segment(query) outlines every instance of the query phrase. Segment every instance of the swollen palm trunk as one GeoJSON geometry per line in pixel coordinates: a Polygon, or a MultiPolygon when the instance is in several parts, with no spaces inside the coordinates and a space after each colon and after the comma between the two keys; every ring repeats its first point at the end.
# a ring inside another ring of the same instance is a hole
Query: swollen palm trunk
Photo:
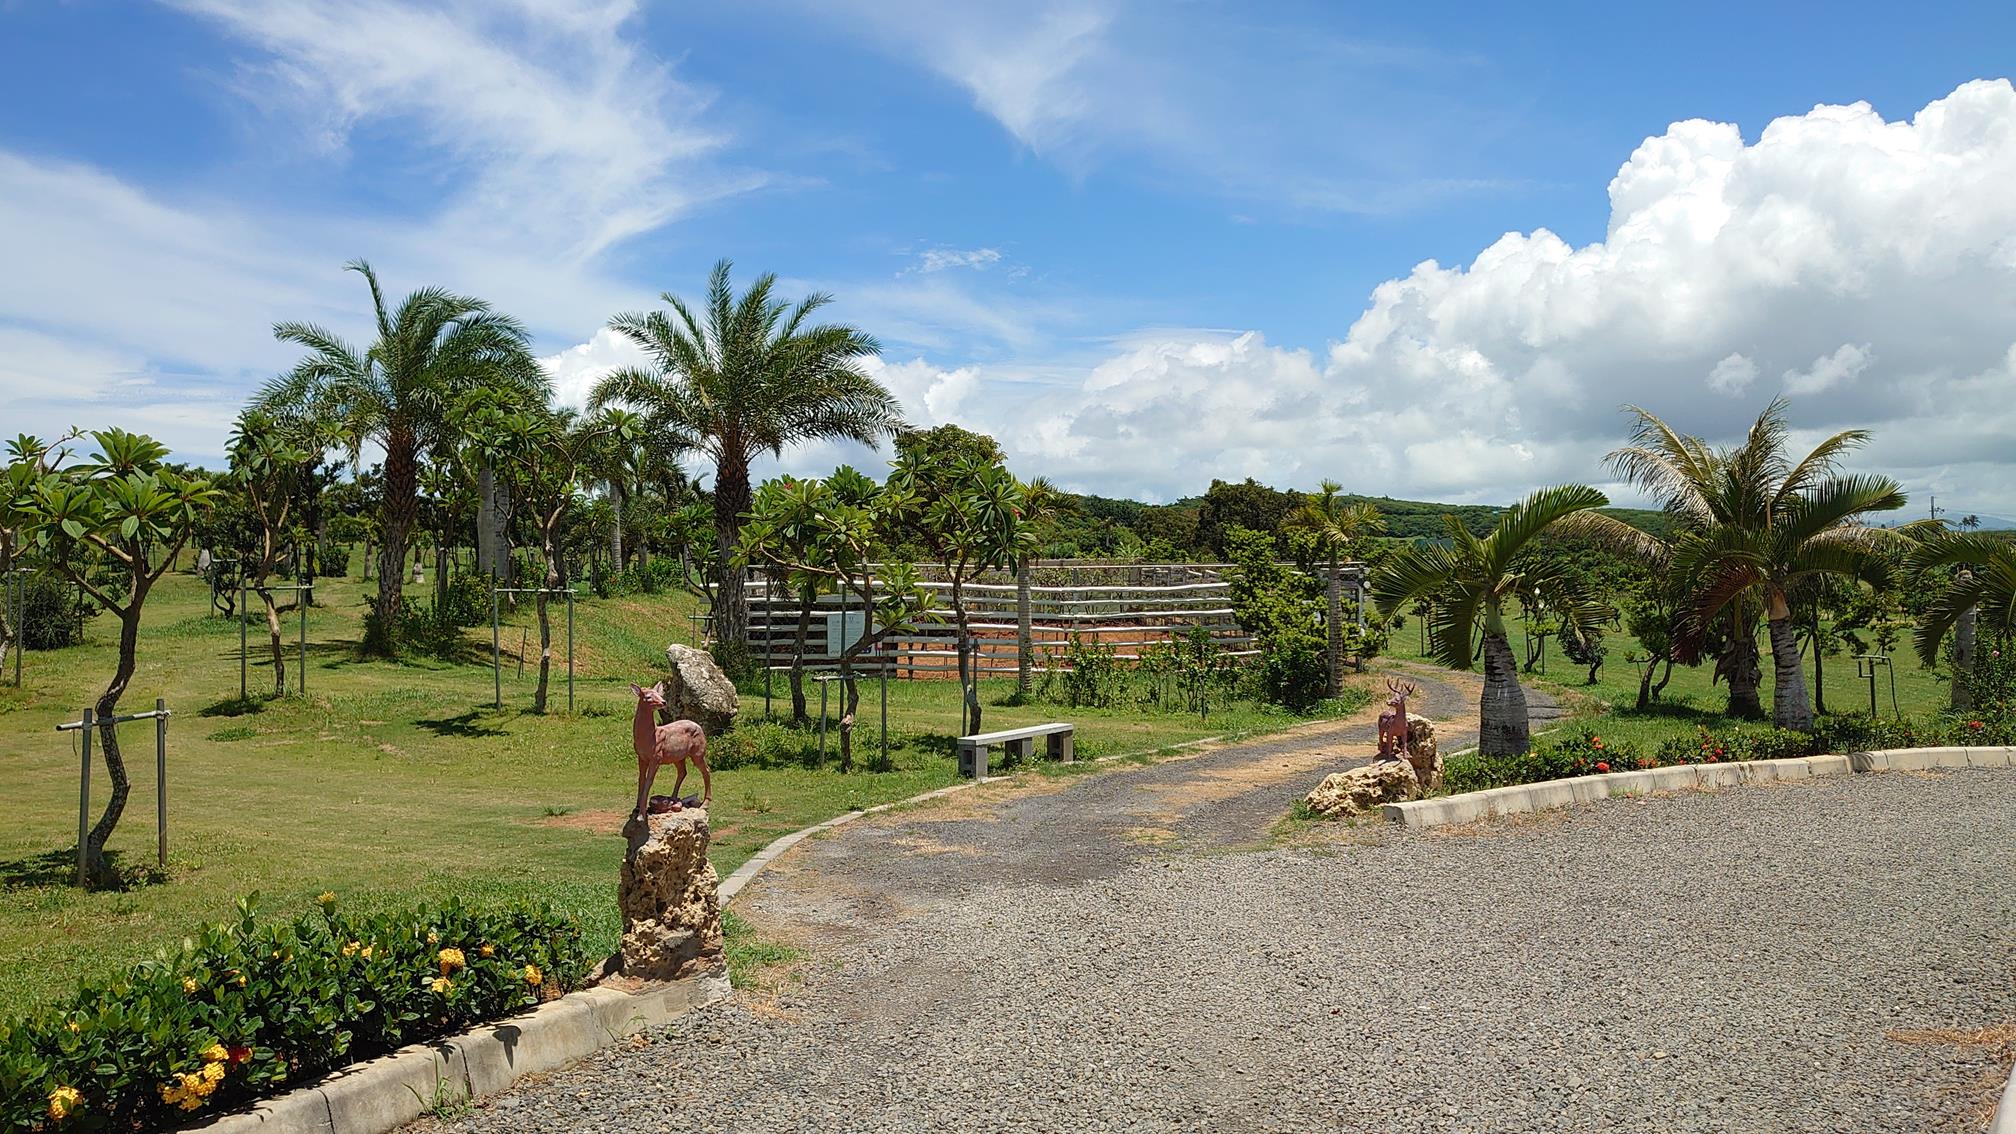
{"type": "Polygon", "coordinates": [[[1484,686],[1480,701],[1479,753],[1487,757],[1520,755],[1527,751],[1530,743],[1527,702],[1517,677],[1517,662],[1507,639],[1504,635],[1486,634],[1483,641],[1485,669],[1484,686]]]}
{"type": "Polygon", "coordinates": [[[1763,714],[1759,690],[1762,677],[1754,638],[1741,634],[1729,644],[1718,666],[1727,681],[1729,689],[1728,716],[1743,719],[1761,718],[1763,714]]]}
{"type": "Polygon", "coordinates": [[[1774,723],[1777,727],[1805,731],[1813,728],[1813,716],[1793,624],[1788,617],[1769,620],[1768,627],[1774,665],[1774,723]]]}
{"type": "Polygon", "coordinates": [[[1326,628],[1328,663],[1328,696],[1335,698],[1342,694],[1344,667],[1341,595],[1341,582],[1337,564],[1333,561],[1330,566],[1327,589],[1326,628]]]}
{"type": "Polygon", "coordinates": [[[1954,670],[1951,686],[1951,707],[1956,710],[1967,710],[1973,707],[1972,693],[1969,683],[1975,663],[1977,633],[1978,607],[1968,607],[1954,624],[1954,670]]]}

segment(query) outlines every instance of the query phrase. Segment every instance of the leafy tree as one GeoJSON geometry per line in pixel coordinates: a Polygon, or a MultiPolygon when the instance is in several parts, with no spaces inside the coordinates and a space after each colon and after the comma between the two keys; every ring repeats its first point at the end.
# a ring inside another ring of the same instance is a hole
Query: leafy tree
{"type": "MultiPolygon", "coordinates": [[[[1325,479],[1317,496],[1307,498],[1286,518],[1285,527],[1309,533],[1320,553],[1327,558],[1326,607],[1326,650],[1328,666],[1328,696],[1335,697],[1342,694],[1345,644],[1341,573],[1341,564],[1358,553],[1362,542],[1383,532],[1384,526],[1377,507],[1367,502],[1348,504],[1341,499],[1342,484],[1325,479]]],[[[1362,653],[1357,661],[1361,671],[1364,659],[1362,653]]]]}
{"type": "Polygon", "coordinates": [[[1793,624],[1793,588],[1820,574],[1862,577],[1881,565],[1881,551],[1898,533],[1863,522],[1868,514],[1901,508],[1906,500],[1897,483],[1885,477],[1839,473],[1839,458],[1868,441],[1868,431],[1851,429],[1829,437],[1796,462],[1787,456],[1786,404],[1781,397],[1763,410],[1738,448],[1717,453],[1699,439],[1682,436],[1649,411],[1629,406],[1638,421],[1630,444],[1608,455],[1608,463],[1628,480],[1663,498],[1679,530],[1671,545],[1671,570],[1693,582],[1684,627],[1696,638],[1724,614],[1761,608],[1767,623],[1774,666],[1774,723],[1783,728],[1811,730],[1813,715],[1793,624]]]}
{"type": "Polygon", "coordinates": [[[1228,581],[1229,597],[1237,622],[1253,636],[1261,656],[1256,672],[1262,698],[1303,713],[1320,701],[1329,679],[1321,637],[1315,631],[1321,605],[1318,586],[1311,575],[1280,563],[1273,535],[1233,526],[1224,533],[1226,552],[1235,569],[1228,581]]]}
{"type": "Polygon", "coordinates": [[[543,405],[551,384],[530,353],[528,333],[516,321],[494,312],[481,300],[430,287],[413,292],[394,310],[388,310],[375,273],[361,259],[346,266],[366,278],[373,304],[376,339],[363,351],[311,322],[283,322],[273,327],[277,339],[304,347],[309,353],[288,373],[266,384],[251,407],[283,419],[318,419],[338,423],[354,464],[367,441],[383,449],[383,484],[379,517],[378,594],[364,640],[366,651],[389,656],[396,653],[406,555],[419,513],[419,468],[423,458],[443,459],[455,444],[449,413],[461,396],[475,389],[500,388],[543,405]]]}
{"type": "Polygon", "coordinates": [[[34,469],[32,486],[18,513],[22,531],[51,565],[119,620],[120,634],[115,673],[93,705],[100,729],[99,745],[112,788],[104,811],[85,838],[86,881],[95,886],[116,886],[118,879],[103,850],[123,811],[131,788],[112,719],[135,671],[141,614],[151,589],[189,539],[202,512],[217,498],[218,492],[207,480],[179,475],[165,467],[166,447],[148,436],[108,428],[88,434],[98,447],[91,461],[68,465],[34,444],[24,446],[15,466],[34,469]],[[111,568],[113,583],[98,572],[102,566],[111,568]]]}
{"type": "Polygon", "coordinates": [[[1993,635],[1999,649],[2007,649],[2016,627],[2016,545],[1997,535],[1969,531],[1931,533],[1911,550],[1907,561],[1910,571],[1925,577],[1944,572],[1947,580],[1926,609],[1913,634],[1913,644],[1921,660],[1928,666],[1936,663],[1941,645],[1949,633],[1955,635],[1954,709],[1974,708],[1971,678],[1976,662],[1974,637],[1978,624],[1985,619],[1987,632],[1993,635]]]}
{"type": "Polygon", "coordinates": [[[241,560],[242,573],[261,601],[268,637],[276,698],[286,692],[285,660],[279,611],[270,580],[283,552],[293,518],[299,482],[305,470],[308,454],[273,417],[255,409],[241,412],[227,446],[231,486],[241,493],[246,509],[257,525],[256,542],[248,558],[241,560]]]}
{"type": "Polygon", "coordinates": [[[1018,640],[1017,645],[1017,695],[1025,698],[1033,692],[1033,666],[1034,647],[1030,627],[1032,559],[1040,553],[1068,506],[1067,499],[1048,478],[1038,477],[1023,485],[1022,513],[1017,537],[1016,560],[1018,640]]]}
{"type": "Polygon", "coordinates": [[[1544,602],[1562,624],[1579,632],[1609,614],[1606,607],[1585,591],[1585,579],[1557,563],[1541,563],[1524,573],[1513,570],[1521,553],[1548,529],[1612,540],[1621,549],[1643,552],[1650,537],[1594,510],[1608,503],[1603,493],[1585,486],[1571,485],[1540,490],[1504,512],[1492,532],[1479,539],[1452,516],[1445,520],[1449,545],[1405,548],[1374,573],[1372,591],[1379,609],[1389,617],[1408,602],[1426,598],[1432,601],[1431,648],[1436,659],[1454,668],[1469,669],[1476,654],[1476,635],[1481,631],[1485,676],[1480,705],[1480,752],[1487,757],[1515,756],[1526,752],[1530,741],[1526,699],[1517,677],[1517,662],[1510,645],[1506,617],[1514,601],[1523,596],[1544,602]]]}
{"type": "Polygon", "coordinates": [[[775,275],[760,276],[738,299],[731,290],[729,261],[722,260],[712,269],[703,312],[696,313],[670,292],[661,297],[672,310],[617,315],[609,325],[639,346],[652,359],[650,368],[624,368],[598,381],[591,394],[593,408],[622,403],[644,414],[650,428],[708,455],[715,465],[713,512],[719,570],[712,596],[716,650],[733,673],[747,670],[748,604],[741,577],[732,570],[741,520],[752,504],[748,465],[754,456],[810,440],[849,439],[873,446],[900,426],[900,408],[893,396],[861,367],[861,359],[879,352],[879,343],[864,331],[842,324],[807,325],[810,317],[832,299],[817,292],[794,305],[773,297],[775,275]]]}
{"type": "Polygon", "coordinates": [[[601,440],[590,460],[591,472],[605,483],[611,508],[609,543],[612,574],[621,574],[627,566],[624,543],[625,507],[631,498],[646,459],[645,439],[649,431],[643,415],[614,406],[601,409],[595,422],[601,440]]]}
{"type": "Polygon", "coordinates": [[[1276,490],[1249,477],[1240,484],[1213,479],[1203,498],[1197,521],[1197,541],[1213,555],[1224,557],[1229,551],[1229,532],[1235,527],[1274,535],[1286,519],[1302,503],[1300,494],[1276,490]]]}
{"type": "Polygon", "coordinates": [[[853,667],[861,656],[893,635],[907,630],[928,613],[930,602],[910,564],[885,561],[890,518],[883,514],[885,496],[879,492],[860,502],[846,499],[828,481],[779,479],[765,482],[754,496],[734,566],[764,565],[775,571],[819,577],[857,601],[866,618],[861,636],[850,638],[837,660],[845,707],[839,729],[841,771],[852,769],[852,735],[860,698],[853,667]]]}

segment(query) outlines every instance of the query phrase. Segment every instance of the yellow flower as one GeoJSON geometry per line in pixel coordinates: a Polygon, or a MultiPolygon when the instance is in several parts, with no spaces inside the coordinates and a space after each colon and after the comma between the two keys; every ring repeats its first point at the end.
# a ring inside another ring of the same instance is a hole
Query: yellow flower
{"type": "Polygon", "coordinates": [[[80,1024],[75,1019],[67,1022],[67,1027],[70,1032],[74,1034],[80,1033],[82,1029],[80,1024]]]}
{"type": "Polygon", "coordinates": [[[356,955],[359,951],[360,947],[360,943],[356,941],[350,941],[340,948],[342,956],[347,957],[356,955]]]}
{"type": "Polygon", "coordinates": [[[444,976],[433,979],[430,984],[431,990],[438,995],[446,995],[453,989],[452,981],[444,976]]]}
{"type": "Polygon", "coordinates": [[[464,954],[459,948],[450,947],[439,950],[437,958],[441,972],[444,977],[465,967],[467,961],[464,954]]]}
{"type": "Polygon", "coordinates": [[[200,1073],[203,1079],[213,1085],[225,1077],[225,1066],[221,1063],[214,1062],[206,1064],[200,1073]]]}
{"type": "Polygon", "coordinates": [[[495,949],[494,945],[485,943],[479,949],[479,955],[484,958],[490,958],[495,956],[495,949]]]}
{"type": "Polygon", "coordinates": [[[366,960],[372,959],[373,954],[373,946],[364,946],[361,951],[361,957],[366,960]]]}
{"type": "Polygon", "coordinates": [[[326,908],[334,905],[336,901],[336,895],[332,892],[326,891],[317,896],[316,900],[318,904],[326,908]]]}
{"type": "Polygon", "coordinates": [[[425,939],[429,945],[436,945],[440,942],[438,936],[434,931],[429,931],[425,939]]]}
{"type": "Polygon", "coordinates": [[[222,1044],[213,1044],[201,1053],[202,1058],[209,1063],[220,1063],[226,1061],[229,1057],[228,1051],[222,1044]]]}
{"type": "Polygon", "coordinates": [[[47,1111],[51,1119],[60,1122],[81,1107],[83,1101],[81,1093],[72,1086],[59,1086],[49,1094],[47,1111]]]}
{"type": "Polygon", "coordinates": [[[188,977],[183,980],[182,984],[185,994],[193,995],[198,991],[199,987],[198,982],[192,977],[188,977]]]}
{"type": "Polygon", "coordinates": [[[535,987],[539,986],[543,980],[543,975],[535,964],[528,963],[523,970],[523,976],[528,985],[535,987]]]}
{"type": "Polygon", "coordinates": [[[241,973],[236,978],[235,982],[236,986],[242,988],[247,986],[247,977],[241,973]]]}

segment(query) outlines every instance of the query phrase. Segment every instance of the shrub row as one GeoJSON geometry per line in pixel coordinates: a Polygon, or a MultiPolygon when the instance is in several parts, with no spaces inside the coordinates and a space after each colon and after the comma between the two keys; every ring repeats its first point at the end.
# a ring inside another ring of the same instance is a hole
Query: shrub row
{"type": "Polygon", "coordinates": [[[1815,754],[1929,746],[2016,745],[2016,715],[1997,708],[1979,715],[1946,713],[1923,719],[1875,720],[1861,715],[1822,717],[1812,732],[1757,726],[1735,726],[1714,730],[1698,725],[1693,733],[1667,737],[1650,753],[1627,741],[1606,741],[1596,727],[1546,740],[1521,756],[1488,758],[1472,751],[1445,759],[1444,786],[1452,794],[1573,777],[1678,765],[1805,757],[1815,754]]]}
{"type": "Polygon", "coordinates": [[[0,1130],[124,1130],[167,1127],[209,1111],[286,1089],[337,1067],[516,1012],[577,986],[589,968],[578,927],[545,907],[521,903],[483,911],[456,902],[367,917],[340,913],[333,895],[324,894],[318,911],[285,923],[256,922],[253,897],[239,902],[237,921],[209,926],[198,936],[113,980],[85,984],[68,1000],[22,1018],[0,1022],[0,1130]]]}

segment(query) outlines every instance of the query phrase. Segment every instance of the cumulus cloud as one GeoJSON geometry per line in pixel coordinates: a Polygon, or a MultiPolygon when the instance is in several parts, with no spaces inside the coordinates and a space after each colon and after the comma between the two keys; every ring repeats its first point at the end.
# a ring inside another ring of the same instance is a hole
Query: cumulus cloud
{"type": "Polygon", "coordinates": [[[650,368],[651,360],[632,340],[604,326],[587,342],[537,360],[553,383],[556,403],[578,409],[585,408],[594,384],[615,370],[631,367],[650,368]]]}
{"type": "Polygon", "coordinates": [[[2016,493],[2006,440],[2016,428],[2016,378],[2008,300],[2016,286],[2016,92],[2006,80],[1967,83],[1904,121],[1886,121],[1868,105],[1826,106],[1772,122],[1750,143],[1731,124],[1683,121],[1639,146],[1612,181],[1606,238],[1577,248],[1545,229],[1505,235],[1463,266],[1428,261],[1374,289],[1369,305],[1323,355],[1267,343],[1259,334],[1163,333],[1089,365],[1071,390],[989,398],[975,407],[976,426],[990,428],[1023,464],[1085,488],[1166,497],[1196,491],[1210,476],[1256,476],[1305,487],[1331,475],[1362,491],[1503,501],[1548,481],[1603,478],[1599,457],[1621,438],[1620,403],[1645,404],[1689,432],[1735,439],[1763,402],[1758,376],[1781,373],[1796,424],[1809,433],[1869,425],[1878,435],[1865,460],[1918,488],[1975,497],[2016,493]]]}

